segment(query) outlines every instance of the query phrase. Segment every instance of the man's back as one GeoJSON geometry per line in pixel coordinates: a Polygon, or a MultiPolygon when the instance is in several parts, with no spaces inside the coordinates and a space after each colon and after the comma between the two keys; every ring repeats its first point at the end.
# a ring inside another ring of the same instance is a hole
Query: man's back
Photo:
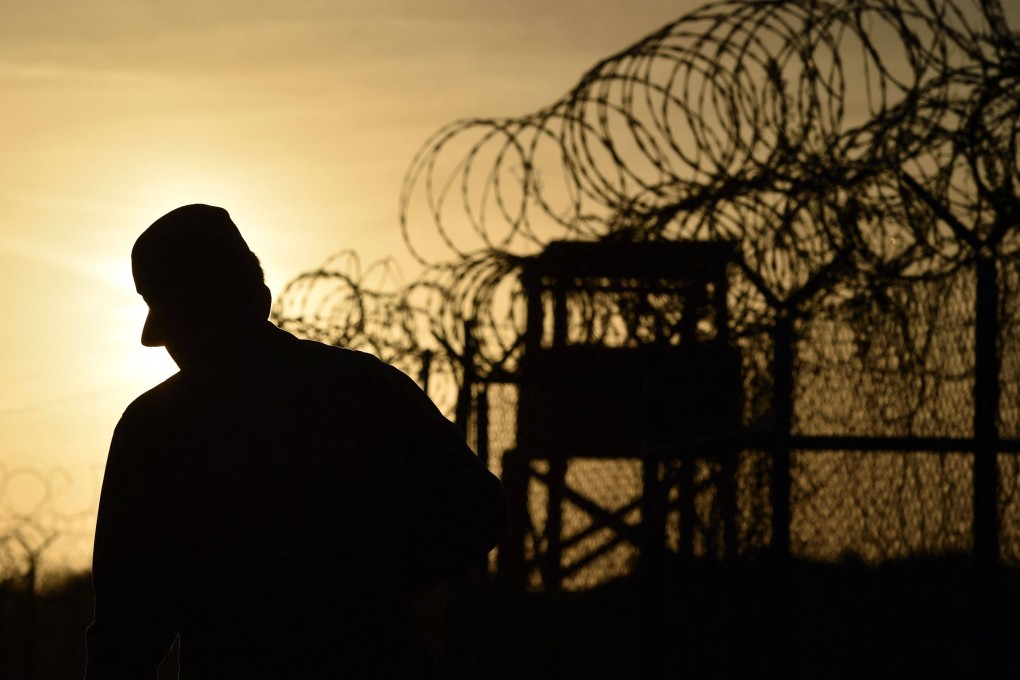
{"type": "Polygon", "coordinates": [[[296,339],[268,324],[228,365],[205,371],[185,371],[139,398],[124,414],[111,447],[98,523],[94,567],[98,615],[89,633],[90,677],[105,677],[119,662],[149,674],[180,631],[183,678],[276,677],[416,677],[427,672],[427,662],[407,601],[410,594],[444,579],[492,547],[503,529],[504,509],[498,481],[482,467],[456,430],[406,376],[368,355],[296,339]]]}

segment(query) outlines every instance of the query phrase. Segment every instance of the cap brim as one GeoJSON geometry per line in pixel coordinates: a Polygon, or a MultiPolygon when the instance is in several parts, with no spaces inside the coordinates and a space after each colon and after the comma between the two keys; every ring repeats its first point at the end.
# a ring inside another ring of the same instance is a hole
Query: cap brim
{"type": "Polygon", "coordinates": [[[156,347],[165,345],[161,330],[158,322],[154,317],[153,311],[149,309],[141,334],[141,345],[148,347],[156,347]]]}

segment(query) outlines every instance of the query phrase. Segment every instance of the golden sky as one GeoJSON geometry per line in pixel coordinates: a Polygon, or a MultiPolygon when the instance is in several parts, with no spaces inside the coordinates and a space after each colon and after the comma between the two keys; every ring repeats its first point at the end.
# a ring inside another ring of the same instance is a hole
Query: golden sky
{"type": "Polygon", "coordinates": [[[0,31],[0,99],[2,103],[0,197],[0,471],[26,465],[45,470],[62,465],[78,479],[98,479],[114,424],[131,399],[175,370],[161,349],[145,349],[137,343],[145,309],[131,282],[129,255],[134,238],[157,217],[182,203],[203,202],[226,206],[263,262],[273,291],[340,248],[357,248],[364,262],[404,252],[396,218],[402,177],[418,147],[441,125],[462,117],[520,115],[557,99],[591,65],[697,6],[696,0],[517,0],[259,0],[92,0],[2,0],[0,31]]]}
{"type": "MultiPolygon", "coordinates": [[[[417,150],[438,127],[462,117],[519,116],[559,99],[591,65],[702,4],[697,0],[259,0],[0,0],[0,101],[2,105],[0,190],[0,495],[3,470],[28,465],[44,470],[62,465],[78,480],[98,480],[114,425],[130,400],[175,370],[162,349],[142,348],[138,339],[146,308],[132,288],[129,255],[134,238],[153,220],[178,205],[202,201],[227,208],[264,264],[273,291],[338,250],[354,247],[366,263],[392,253],[403,260],[407,279],[414,275],[398,230],[398,200],[403,176],[417,150]]],[[[1020,26],[1020,3],[1004,1],[1012,26],[1020,26]]]]}

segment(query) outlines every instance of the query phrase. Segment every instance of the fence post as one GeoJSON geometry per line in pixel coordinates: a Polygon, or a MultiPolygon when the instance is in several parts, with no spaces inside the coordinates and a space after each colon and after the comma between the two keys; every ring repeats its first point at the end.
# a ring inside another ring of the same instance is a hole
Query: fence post
{"type": "Polygon", "coordinates": [[[787,309],[780,309],[773,329],[773,401],[772,405],[773,433],[771,501],[772,507],[772,529],[771,546],[774,557],[782,562],[790,554],[791,488],[790,466],[791,462],[790,442],[792,422],[793,390],[793,315],[787,309]]]}
{"type": "MultiPolygon", "coordinates": [[[[475,639],[473,633],[476,604],[469,570],[465,570],[447,583],[447,625],[444,645],[442,677],[452,680],[467,680],[476,676],[475,639]]],[[[458,394],[455,412],[455,423],[460,429],[470,445],[471,438],[470,426],[474,423],[477,430],[477,419],[474,412],[475,356],[477,349],[471,321],[466,319],[463,326],[464,334],[464,347],[461,359],[463,379],[458,394]]]]}
{"type": "Polygon", "coordinates": [[[483,380],[478,383],[479,388],[475,396],[474,412],[475,424],[476,453],[484,466],[488,469],[490,465],[488,428],[489,424],[489,413],[488,392],[489,382],[483,380]]]}
{"type": "Polygon", "coordinates": [[[427,396],[429,388],[430,373],[432,357],[433,355],[431,350],[426,349],[421,352],[421,367],[419,375],[419,382],[422,390],[427,396]]]}
{"type": "Polygon", "coordinates": [[[497,572],[502,580],[508,581],[518,588],[523,589],[526,583],[525,539],[531,531],[531,524],[528,503],[529,470],[530,462],[520,449],[511,449],[502,456],[502,482],[508,505],[508,528],[497,552],[497,572]]]}
{"type": "Polygon", "coordinates": [[[476,347],[472,331],[472,325],[470,321],[465,321],[463,326],[464,332],[464,350],[461,359],[463,375],[462,382],[459,390],[455,412],[455,423],[470,441],[469,429],[472,406],[474,379],[474,364],[476,347]]]}
{"type": "Polygon", "coordinates": [[[549,469],[547,477],[547,513],[545,529],[546,551],[541,563],[541,569],[543,584],[546,588],[557,589],[561,588],[563,575],[562,554],[563,543],[562,528],[564,496],[568,460],[562,451],[555,451],[548,458],[549,469]]]}
{"type": "Polygon", "coordinates": [[[987,566],[997,564],[999,556],[998,508],[999,475],[997,459],[999,397],[1000,399],[998,341],[998,290],[996,261],[982,256],[976,263],[977,284],[976,289],[974,417],[975,456],[974,461],[974,555],[979,564],[987,566]]]}
{"type": "Polygon", "coordinates": [[[777,677],[784,677],[789,667],[789,648],[793,626],[789,618],[797,613],[790,610],[790,565],[791,483],[791,436],[793,405],[794,337],[794,315],[789,307],[779,307],[773,333],[773,400],[772,407],[773,429],[770,499],[772,510],[770,615],[772,619],[770,671],[777,677]]]}
{"type": "Polygon", "coordinates": [[[998,501],[1000,484],[998,464],[998,420],[1000,399],[998,337],[999,330],[998,307],[999,297],[996,260],[989,254],[979,254],[975,261],[976,277],[975,308],[974,440],[973,479],[973,550],[976,605],[975,647],[979,672],[984,677],[1001,677],[1001,660],[998,567],[1000,553],[998,501]]]}

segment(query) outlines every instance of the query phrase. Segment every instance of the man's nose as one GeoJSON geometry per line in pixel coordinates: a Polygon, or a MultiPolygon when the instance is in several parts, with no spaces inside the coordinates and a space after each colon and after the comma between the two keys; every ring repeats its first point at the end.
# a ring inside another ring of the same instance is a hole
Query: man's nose
{"type": "Polygon", "coordinates": [[[165,335],[157,316],[150,307],[141,334],[141,345],[148,347],[159,347],[165,345],[165,335]]]}

